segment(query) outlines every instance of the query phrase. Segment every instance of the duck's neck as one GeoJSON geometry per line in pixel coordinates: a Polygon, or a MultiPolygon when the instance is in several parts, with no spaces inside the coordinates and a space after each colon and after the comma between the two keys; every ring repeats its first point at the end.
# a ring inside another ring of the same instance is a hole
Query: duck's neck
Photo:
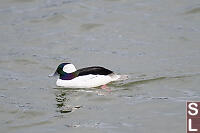
{"type": "Polygon", "coordinates": [[[63,72],[65,73],[60,74],[60,79],[65,80],[70,80],[78,76],[77,72],[69,73],[63,72]]]}

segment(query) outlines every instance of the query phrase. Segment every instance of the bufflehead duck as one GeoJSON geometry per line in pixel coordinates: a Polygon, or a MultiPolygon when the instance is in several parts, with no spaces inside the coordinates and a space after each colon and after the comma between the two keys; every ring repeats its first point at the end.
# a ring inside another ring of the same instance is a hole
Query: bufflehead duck
{"type": "Polygon", "coordinates": [[[50,77],[58,75],[59,77],[57,80],[56,85],[60,87],[73,88],[90,88],[102,86],[102,88],[107,86],[105,86],[105,85],[113,81],[116,81],[128,79],[128,76],[126,75],[118,75],[114,73],[114,72],[103,67],[98,66],[88,67],[80,69],[77,70],[73,64],[69,63],[61,63],[53,74],[49,75],[50,77]]]}

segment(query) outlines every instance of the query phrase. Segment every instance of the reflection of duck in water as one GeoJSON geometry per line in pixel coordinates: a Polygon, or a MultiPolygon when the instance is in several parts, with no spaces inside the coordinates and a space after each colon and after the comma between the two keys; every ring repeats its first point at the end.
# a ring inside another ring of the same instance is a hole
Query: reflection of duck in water
{"type": "Polygon", "coordinates": [[[56,96],[57,105],[56,103],[57,107],[57,111],[59,111],[61,113],[68,113],[72,112],[77,109],[81,108],[83,106],[78,105],[74,106],[70,105],[70,100],[72,100],[70,96],[71,92],[67,91],[62,91],[62,90],[58,92],[55,94],[56,96]],[[69,96],[68,98],[66,97],[69,96]]]}
{"type": "Polygon", "coordinates": [[[61,63],[57,68],[54,74],[48,76],[54,76],[59,75],[59,78],[56,83],[57,86],[69,88],[89,88],[101,86],[103,88],[107,87],[105,85],[113,81],[125,80],[129,77],[126,75],[118,75],[114,73],[114,72],[103,67],[96,66],[84,68],[76,70],[75,66],[73,64],[69,63],[61,63]]]}

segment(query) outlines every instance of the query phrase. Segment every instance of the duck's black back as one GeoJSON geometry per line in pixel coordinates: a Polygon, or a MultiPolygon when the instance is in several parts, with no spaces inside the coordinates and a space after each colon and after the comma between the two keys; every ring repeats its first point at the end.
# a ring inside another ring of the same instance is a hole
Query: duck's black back
{"type": "Polygon", "coordinates": [[[103,67],[95,66],[94,67],[90,67],[84,68],[77,70],[78,76],[89,75],[89,74],[98,75],[108,75],[113,73],[114,72],[103,67]]]}

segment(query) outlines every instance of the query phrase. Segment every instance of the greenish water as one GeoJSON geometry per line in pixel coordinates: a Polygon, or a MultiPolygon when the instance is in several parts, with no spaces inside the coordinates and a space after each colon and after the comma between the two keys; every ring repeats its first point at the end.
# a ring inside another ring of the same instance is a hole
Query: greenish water
{"type": "Polygon", "coordinates": [[[200,37],[199,39],[200,31],[200,5],[198,1],[190,0],[176,0],[172,1],[166,0],[159,1],[155,0],[98,0],[94,1],[90,0],[5,0],[7,1],[0,1],[0,97],[0,129],[2,133],[53,133],[57,132],[62,133],[68,132],[103,133],[120,133],[124,132],[129,133],[161,133],[184,133],[186,128],[185,113],[185,103],[189,100],[200,100],[200,91],[199,87],[200,77],[200,37]],[[55,85],[56,79],[47,77],[62,62],[71,62],[78,68],[96,65],[100,65],[112,70],[117,73],[129,75],[129,80],[107,84],[112,91],[108,92],[100,89],[77,89],[57,88],[55,85]]]}

